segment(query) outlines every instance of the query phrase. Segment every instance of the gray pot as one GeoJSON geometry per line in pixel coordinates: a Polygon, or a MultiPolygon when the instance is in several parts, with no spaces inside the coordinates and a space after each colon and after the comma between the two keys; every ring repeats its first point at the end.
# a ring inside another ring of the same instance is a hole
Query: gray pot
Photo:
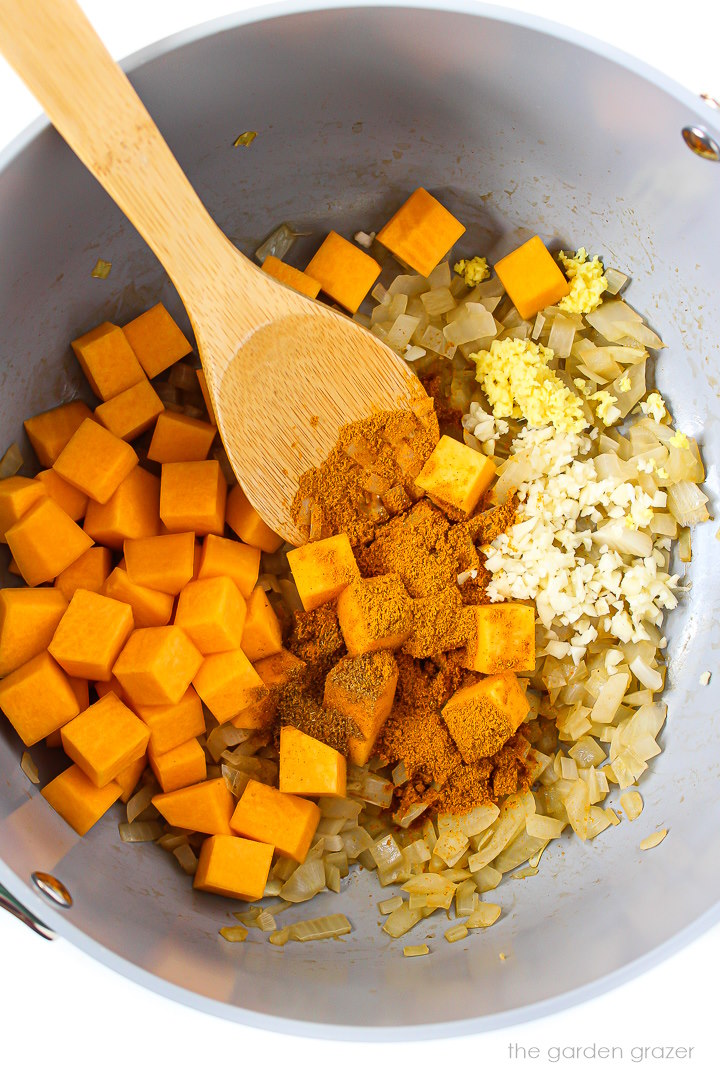
{"type": "MultiPolygon", "coordinates": [[[[429,187],[468,227],[465,253],[497,257],[537,231],[551,244],[586,247],[633,276],[630,298],[668,342],[657,377],[682,431],[701,436],[709,469],[707,491],[716,498],[720,260],[720,166],[689,152],[680,130],[693,125],[720,143],[720,129],[710,108],[644,65],[572,32],[526,16],[456,1],[448,9],[385,7],[309,10],[313,2],[232,17],[151,47],[129,64],[134,83],[213,216],[246,253],[283,219],[311,232],[307,252],[331,224],[344,233],[377,228],[416,185],[429,187]],[[233,138],[245,128],[260,132],[250,150],[232,149],[233,138]]],[[[264,943],[226,944],[217,935],[233,903],[193,892],[189,881],[152,845],[123,845],[112,813],[82,841],[55,815],[18,768],[21,748],[4,723],[0,735],[0,880],[27,909],[50,928],[125,975],[187,1004],[258,1026],[331,1037],[414,1038],[483,1030],[535,1017],[604,990],[659,960],[717,920],[720,897],[719,735],[713,685],[701,688],[698,677],[715,663],[718,645],[718,547],[711,524],[696,531],[691,576],[695,586],[668,621],[670,667],[665,751],[642,780],[645,813],[585,845],[573,839],[551,845],[535,878],[504,883],[498,893],[505,915],[492,929],[447,946],[437,919],[429,958],[411,961],[379,930],[378,889],[368,873],[351,877],[339,898],[329,894],[313,901],[310,914],[344,911],[356,929],[341,941],[276,949],[264,943]],[[36,870],[57,876],[73,897],[70,909],[43,899],[31,883],[36,870]],[[670,829],[661,848],[641,854],[638,841],[661,825],[670,829]]],[[[52,129],[37,124],[0,159],[0,446],[19,439],[31,461],[21,419],[85,391],[67,342],[101,320],[126,321],[160,297],[181,317],[178,300],[154,257],[52,129]],[[107,282],[90,277],[98,256],[113,262],[107,282]]],[[[53,762],[34,749],[45,780],[53,762]]]]}

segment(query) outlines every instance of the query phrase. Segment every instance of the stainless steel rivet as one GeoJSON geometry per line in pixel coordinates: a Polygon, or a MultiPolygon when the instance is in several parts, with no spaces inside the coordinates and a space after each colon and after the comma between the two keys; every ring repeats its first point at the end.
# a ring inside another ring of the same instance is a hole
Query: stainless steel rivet
{"type": "Polygon", "coordinates": [[[720,161],[720,147],[715,139],[703,128],[698,126],[693,125],[682,128],[682,136],[687,146],[696,154],[704,159],[717,162],[720,161]]]}
{"type": "Polygon", "coordinates": [[[35,871],[31,875],[31,879],[40,892],[46,897],[59,906],[65,908],[70,908],[73,903],[72,896],[62,882],[50,874],[35,871]]]}

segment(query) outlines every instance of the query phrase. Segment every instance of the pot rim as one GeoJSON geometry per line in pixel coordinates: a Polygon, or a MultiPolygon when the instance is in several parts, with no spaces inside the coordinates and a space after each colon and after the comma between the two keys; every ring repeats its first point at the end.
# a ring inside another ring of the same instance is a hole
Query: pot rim
{"type": "MultiPolygon", "coordinates": [[[[171,983],[120,957],[71,923],[59,910],[40,901],[41,897],[0,859],[0,881],[28,911],[62,938],[111,969],[143,987],[181,1004],[222,1018],[279,1034],[344,1041],[400,1042],[466,1036],[530,1022],[577,1005],[608,992],[642,974],[677,953],[720,922],[720,902],[654,949],[607,975],[559,995],[535,1003],[481,1017],[432,1024],[369,1026],[297,1020],[224,1003],[171,983]]],[[[281,0],[269,5],[224,15],[166,36],[118,61],[127,74],[181,47],[225,31],[287,16],[334,10],[416,9],[469,15],[530,30],[578,46],[625,68],[674,98],[689,110],[688,122],[698,122],[720,142],[720,114],[702,98],[655,67],[614,46],[568,26],[531,13],[470,0],[363,0],[359,6],[343,0],[281,0]]],[[[41,115],[0,150],[0,173],[32,143],[51,124],[41,115]]]]}

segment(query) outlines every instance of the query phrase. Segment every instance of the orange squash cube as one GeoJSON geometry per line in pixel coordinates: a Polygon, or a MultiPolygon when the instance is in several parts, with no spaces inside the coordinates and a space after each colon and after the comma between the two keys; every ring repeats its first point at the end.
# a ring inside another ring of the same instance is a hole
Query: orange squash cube
{"type": "Polygon", "coordinates": [[[333,795],[345,797],[346,791],[346,759],[334,749],[291,726],[285,726],[281,728],[280,745],[279,791],[287,793],[317,797],[333,795]]]}
{"type": "Polygon", "coordinates": [[[85,835],[121,796],[121,786],[113,780],[101,789],[94,785],[77,765],[72,765],[48,784],[41,789],[41,794],[55,811],[81,836],[85,835]]]}
{"type": "Polygon", "coordinates": [[[89,681],[83,678],[72,676],[67,676],[78,704],[78,711],[81,712],[89,707],[89,681]]]}
{"type": "Polygon", "coordinates": [[[192,346],[162,303],[158,303],[123,327],[124,334],[148,377],[152,379],[192,351],[192,346]]]}
{"type": "Polygon", "coordinates": [[[273,719],[277,710],[277,691],[292,679],[300,677],[306,666],[305,662],[284,649],[269,657],[256,661],[253,666],[270,693],[258,702],[245,708],[236,716],[231,719],[231,724],[240,729],[259,730],[265,728],[273,719]]]}
{"type": "Polygon", "coordinates": [[[242,650],[238,649],[232,651],[214,654],[206,657],[193,680],[194,687],[207,707],[220,724],[234,718],[245,709],[257,703],[269,693],[263,682],[242,650]]]}
{"type": "Polygon", "coordinates": [[[83,528],[97,543],[115,549],[122,549],[125,540],[155,536],[160,532],[161,524],[159,514],[160,479],[137,465],[120,484],[109,500],[104,505],[91,500],[88,505],[83,528]]]}
{"type": "Polygon", "coordinates": [[[55,587],[61,591],[69,602],[76,590],[80,588],[93,592],[101,592],[111,569],[111,553],[107,548],[95,546],[89,549],[67,568],[59,574],[55,581],[55,587]]]}
{"type": "Polygon", "coordinates": [[[193,643],[204,655],[231,651],[240,647],[246,616],[246,603],[233,581],[227,577],[218,577],[189,582],[179,594],[174,622],[183,629],[193,643]]]}
{"type": "Polygon", "coordinates": [[[162,755],[205,732],[205,721],[201,699],[191,686],[178,703],[170,706],[137,706],[137,713],[150,730],[149,750],[155,755],[162,755]]]}
{"type": "Polygon", "coordinates": [[[349,584],[360,576],[358,567],[347,534],[341,533],[326,539],[309,543],[288,552],[288,560],[293,577],[305,610],[310,611],[338,597],[349,584]]]}
{"type": "Polygon", "coordinates": [[[527,715],[529,704],[527,698],[514,673],[504,672],[484,679],[472,685],[462,687],[451,697],[442,710],[444,720],[465,762],[471,764],[495,754],[516,731],[527,715]]]}
{"type": "Polygon", "coordinates": [[[535,236],[495,264],[495,271],[522,319],[531,319],[543,308],[555,304],[570,291],[570,284],[539,236],[535,236]]]}
{"type": "Polygon", "coordinates": [[[212,424],[171,411],[167,411],[158,417],[148,452],[148,459],[162,464],[206,460],[218,429],[212,424]]]}
{"type": "Polygon", "coordinates": [[[257,582],[262,551],[258,547],[254,547],[213,534],[208,534],[203,541],[200,560],[196,575],[199,580],[216,577],[228,577],[233,580],[245,600],[249,598],[257,582]]]}
{"type": "Polygon", "coordinates": [[[85,402],[77,400],[58,406],[24,421],[24,427],[29,440],[41,465],[46,468],[51,467],[69,440],[85,419],[92,418],[92,412],[85,402]]]}
{"type": "Polygon", "coordinates": [[[67,676],[47,651],[43,651],[17,668],[0,682],[0,708],[26,746],[32,746],[63,726],[79,712],[78,701],[67,676]]]}
{"type": "Polygon", "coordinates": [[[52,468],[41,471],[37,474],[35,479],[41,482],[44,486],[46,496],[54,501],[76,522],[85,516],[89,501],[87,496],[75,487],[64,480],[52,468]]]}
{"type": "Polygon", "coordinates": [[[366,765],[378,736],[392,709],[398,678],[398,667],[391,652],[384,650],[353,657],[343,658],[330,670],[326,678],[323,704],[326,709],[335,709],[353,721],[361,734],[348,738],[348,757],[354,765],[366,765]]]}
{"type": "Polygon", "coordinates": [[[305,273],[291,266],[272,255],[268,255],[262,264],[262,270],[271,276],[311,299],[316,298],[320,290],[320,283],[305,273]]]}
{"type": "Polygon", "coordinates": [[[132,633],[114,665],[113,671],[124,691],[137,705],[173,705],[178,703],[187,691],[203,661],[202,656],[182,630],[174,626],[140,628],[132,633]]]}
{"type": "Polygon", "coordinates": [[[235,800],[223,777],[202,782],[164,794],[155,795],[151,800],[170,826],[191,832],[195,831],[210,834],[233,836],[230,821],[235,805],[235,800]]]}
{"type": "Polygon", "coordinates": [[[253,591],[247,603],[247,611],[240,646],[251,662],[255,662],[279,652],[282,647],[282,633],[278,618],[263,589],[257,586],[253,591]]]}
{"type": "Polygon", "coordinates": [[[120,801],[126,804],[133,794],[142,776],[147,764],[147,756],[144,755],[131,763],[118,773],[115,779],[121,790],[120,801]]]}
{"type": "Polygon", "coordinates": [[[205,753],[197,738],[193,737],[163,753],[157,753],[150,749],[148,755],[150,766],[163,792],[170,792],[207,780],[207,770],[205,753]]]}
{"type": "Polygon", "coordinates": [[[94,329],[71,342],[72,349],[95,395],[103,400],[114,397],[143,379],[143,372],[136,356],[121,328],[105,321],[94,329]]]}
{"type": "Polygon", "coordinates": [[[266,886],[274,851],[272,845],[232,836],[215,835],[207,838],[201,847],[193,888],[247,901],[257,900],[262,897],[266,886]]]}
{"type": "Polygon", "coordinates": [[[321,288],[328,296],[354,315],[380,274],[381,270],[380,264],[364,251],[332,230],[325,239],[306,268],[305,275],[318,282],[321,288]]]}
{"type": "Polygon", "coordinates": [[[111,677],[113,666],[133,629],[132,609],[128,605],[81,588],[76,591],[59,623],[49,647],[49,652],[68,675],[95,680],[107,680],[111,677]]]}
{"type": "Polygon", "coordinates": [[[138,464],[138,457],[132,447],[89,418],[83,422],[58,457],[54,467],[60,476],[99,503],[106,503],[121,483],[138,464]]]}
{"type": "Polygon", "coordinates": [[[102,590],[105,596],[129,605],[132,609],[134,624],[136,628],[167,625],[171,619],[175,600],[171,595],[138,584],[132,581],[126,571],[117,566],[109,575],[102,590]]]}
{"type": "Polygon", "coordinates": [[[385,649],[395,650],[410,636],[413,624],[413,614],[410,598],[400,578],[393,573],[368,579],[358,579],[349,584],[338,597],[337,614],[340,627],[349,654],[353,656],[385,649]]]}
{"type": "Polygon", "coordinates": [[[273,845],[278,853],[302,863],[305,859],[320,819],[320,808],[309,800],[282,793],[274,788],[251,779],[248,783],[236,807],[231,820],[231,826],[236,833],[245,838],[273,845]]]}
{"type": "Polygon", "coordinates": [[[442,435],[414,482],[434,502],[441,508],[451,508],[466,516],[473,512],[481,496],[491,484],[496,472],[493,460],[478,451],[447,435],[442,435]]]}
{"type": "Polygon", "coordinates": [[[463,663],[472,670],[490,675],[508,670],[518,672],[534,671],[535,665],[535,609],[533,605],[510,602],[476,605],[465,609],[470,621],[471,633],[463,663]]]}
{"type": "Polygon", "coordinates": [[[33,589],[27,588],[0,588],[0,678],[4,677],[46,649],[67,607],[67,601],[59,589],[51,588],[33,589]]]}
{"type": "Polygon", "coordinates": [[[51,499],[43,498],[27,511],[23,518],[6,532],[6,541],[21,574],[28,585],[35,586],[54,579],[92,546],[92,539],[51,499]]]}
{"type": "Polygon", "coordinates": [[[235,485],[228,494],[226,506],[226,520],[231,529],[248,545],[259,548],[263,552],[271,554],[277,551],[285,541],[269,528],[252,506],[240,487],[235,485]]]}
{"type": "Polygon", "coordinates": [[[147,537],[135,540],[126,540],[124,547],[128,575],[134,583],[176,596],[193,577],[195,549],[194,536],[192,532],[169,535],[147,537]]]}
{"type": "Polygon", "coordinates": [[[5,532],[20,520],[27,511],[40,499],[45,497],[45,487],[35,479],[31,479],[19,476],[12,476],[0,481],[0,543],[5,543],[5,532]]]}
{"type": "Polygon", "coordinates": [[[399,260],[426,278],[464,233],[466,228],[436,199],[423,188],[418,188],[407,200],[384,227],[377,234],[377,240],[390,250],[399,260]]]}
{"type": "Polygon", "coordinates": [[[143,379],[97,407],[95,411],[95,419],[118,438],[128,441],[132,440],[151,427],[164,410],[164,405],[147,378],[143,379]]]}
{"type": "Polygon", "coordinates": [[[219,463],[215,460],[163,464],[162,468],[160,502],[160,516],[163,523],[170,532],[184,532],[192,529],[199,536],[214,533],[221,535],[224,531],[227,485],[219,463]]]}
{"type": "Polygon", "coordinates": [[[120,772],[144,754],[148,743],[149,731],[145,724],[113,694],[109,693],[103,697],[64,726],[61,732],[63,747],[66,753],[97,787],[102,787],[117,777],[120,772]]]}

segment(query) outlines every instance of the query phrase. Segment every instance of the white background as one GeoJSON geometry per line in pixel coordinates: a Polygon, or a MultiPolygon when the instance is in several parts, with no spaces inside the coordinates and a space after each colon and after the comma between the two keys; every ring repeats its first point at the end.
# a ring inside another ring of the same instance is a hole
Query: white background
{"type": "MultiPolygon", "coordinates": [[[[323,1075],[368,1076],[372,1071],[429,1078],[448,1072],[469,1077],[569,1075],[678,1075],[682,1069],[697,1077],[718,1075],[717,971],[720,967],[720,927],[631,984],[556,1016],[492,1034],[437,1042],[369,1047],[359,1054],[351,1045],[326,1044],[246,1029],[191,1011],[145,991],[100,966],[64,942],[45,943],[0,910],[0,1070],[3,1076],[84,1080],[96,1074],[106,1080],[170,1076],[175,1080],[203,1077],[243,1077],[260,1070],[301,1079],[323,1075]],[[594,1061],[549,1063],[548,1054],[554,1046],[587,1046],[595,1043],[623,1047],[625,1062],[594,1061]],[[634,1046],[694,1046],[691,1062],[633,1064],[629,1057],[634,1046]],[[540,1058],[522,1063],[509,1058],[508,1043],[538,1047],[540,1058]]],[[[579,28],[633,53],[695,90],[720,95],[720,19],[717,0],[686,0],[671,6],[648,0],[524,0],[511,5],[579,28]]],[[[115,57],[121,57],[175,31],[251,5],[241,0],[84,0],[82,4],[115,57]]],[[[39,114],[34,100],[0,58],[0,148],[39,114]]]]}

